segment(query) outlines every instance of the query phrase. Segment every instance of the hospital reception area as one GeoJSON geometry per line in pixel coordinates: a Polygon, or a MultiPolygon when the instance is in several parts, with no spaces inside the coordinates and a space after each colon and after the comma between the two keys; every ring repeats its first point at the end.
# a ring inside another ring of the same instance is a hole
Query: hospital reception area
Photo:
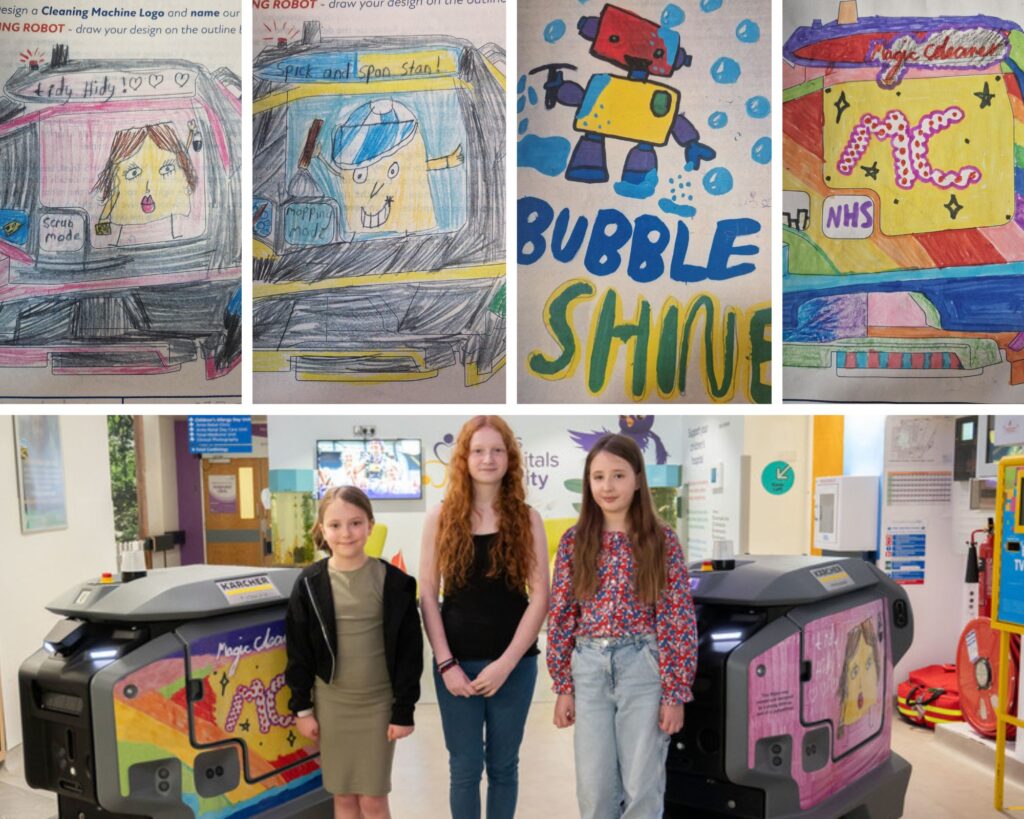
{"type": "Polygon", "coordinates": [[[1024,800],[1024,752],[1015,742],[1024,610],[1024,416],[806,415],[366,415],[25,415],[0,417],[0,517],[5,555],[0,581],[0,815],[7,817],[331,817],[339,807],[321,755],[348,754],[363,781],[389,781],[391,804],[355,803],[353,815],[413,817],[480,815],[533,817],[630,816],[621,807],[658,793],[664,817],[863,819],[994,816],[1024,800]],[[361,705],[337,692],[337,681],[368,689],[384,680],[384,708],[361,705]],[[337,747],[331,720],[368,726],[355,747],[337,747]],[[600,697],[617,698],[619,748],[610,747],[600,697]],[[609,636],[624,621],[648,626],[628,641],[609,636]],[[628,716],[649,701],[650,717],[628,716]]]}

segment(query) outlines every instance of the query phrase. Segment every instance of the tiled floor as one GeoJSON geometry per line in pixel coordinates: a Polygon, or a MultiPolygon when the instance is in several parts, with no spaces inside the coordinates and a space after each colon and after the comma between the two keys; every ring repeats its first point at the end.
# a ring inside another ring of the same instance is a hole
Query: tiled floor
{"type": "MultiPolygon", "coordinates": [[[[976,761],[938,742],[932,732],[897,721],[894,731],[893,748],[914,766],[904,813],[906,819],[990,819],[1007,815],[992,809],[992,772],[976,761]]],[[[571,732],[555,730],[550,721],[551,704],[536,704],[531,713],[521,754],[519,817],[559,819],[576,815],[571,732]]],[[[436,705],[424,705],[417,709],[418,730],[398,747],[393,778],[392,813],[398,819],[409,817],[432,819],[447,816],[447,763],[436,705]]],[[[15,749],[0,772],[0,819],[50,819],[56,815],[56,798],[30,789],[24,783],[20,753],[15,749]]],[[[1007,785],[1007,805],[1024,805],[1024,788],[1007,785]]]]}

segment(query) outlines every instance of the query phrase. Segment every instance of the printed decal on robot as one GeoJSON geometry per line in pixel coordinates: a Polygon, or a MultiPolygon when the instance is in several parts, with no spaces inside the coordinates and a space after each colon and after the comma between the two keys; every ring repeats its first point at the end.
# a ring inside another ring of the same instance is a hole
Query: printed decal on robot
{"type": "Polygon", "coordinates": [[[776,745],[790,750],[791,760],[784,760],[799,788],[801,809],[812,807],[882,762],[889,754],[890,721],[884,704],[891,699],[892,673],[887,625],[882,600],[814,620],[804,628],[802,657],[799,634],[793,636],[756,658],[749,671],[749,704],[750,726],[748,763],[752,769],[759,766],[758,741],[767,738],[787,738],[776,745]],[[812,675],[800,688],[801,659],[812,675]]]}
{"type": "Polygon", "coordinates": [[[178,759],[182,765],[181,799],[198,817],[223,817],[292,799],[304,792],[320,787],[319,765],[315,758],[316,748],[293,729],[294,718],[287,710],[289,691],[284,682],[286,658],[283,621],[277,620],[204,636],[190,645],[190,686],[186,684],[185,659],[179,651],[124,677],[115,687],[115,713],[121,793],[129,796],[132,765],[164,759],[178,759]],[[212,783],[198,757],[216,745],[221,753],[227,740],[241,741],[244,751],[241,760],[233,743],[227,765],[214,766],[212,783]],[[218,787],[217,772],[226,769],[233,779],[218,787]],[[232,759],[241,764],[232,773],[232,759]],[[186,693],[192,687],[192,703],[186,693]]]}

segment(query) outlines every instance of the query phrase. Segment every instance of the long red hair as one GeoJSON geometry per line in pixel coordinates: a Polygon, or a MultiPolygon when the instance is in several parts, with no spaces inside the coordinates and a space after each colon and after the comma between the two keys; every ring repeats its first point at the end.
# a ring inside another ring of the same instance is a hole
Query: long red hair
{"type": "Polygon", "coordinates": [[[583,485],[583,497],[579,519],[575,527],[575,543],[573,559],[573,585],[577,599],[587,599],[596,595],[598,583],[597,571],[603,531],[604,515],[593,496],[590,486],[590,472],[593,459],[599,452],[607,452],[628,462],[636,475],[637,489],[627,515],[628,528],[634,559],[634,588],[639,601],[654,605],[666,584],[665,525],[657,516],[647,482],[643,455],[635,441],[623,435],[609,433],[598,440],[588,453],[585,465],[583,485]]]}
{"type": "Polygon", "coordinates": [[[532,542],[529,509],[526,503],[522,456],[514,434],[506,422],[498,416],[477,416],[464,424],[459,433],[447,471],[447,489],[441,510],[437,540],[437,568],[446,590],[452,591],[465,584],[473,562],[474,550],[471,515],[473,508],[473,484],[468,468],[468,458],[472,436],[481,429],[491,428],[500,434],[508,456],[508,466],[495,502],[499,528],[487,577],[497,577],[503,573],[510,588],[525,590],[535,558],[532,542]]]}

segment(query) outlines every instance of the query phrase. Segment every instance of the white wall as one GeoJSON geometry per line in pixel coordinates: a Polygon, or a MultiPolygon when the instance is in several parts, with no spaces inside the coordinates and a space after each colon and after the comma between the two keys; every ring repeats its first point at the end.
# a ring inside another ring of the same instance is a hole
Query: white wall
{"type": "Polygon", "coordinates": [[[685,453],[683,461],[683,479],[685,488],[686,556],[691,561],[710,559],[714,540],[731,540],[735,554],[748,553],[747,509],[748,479],[744,469],[743,448],[743,430],[746,419],[741,416],[692,416],[683,418],[685,437],[685,453]],[[721,471],[721,484],[717,488],[710,483],[713,469],[721,471]]]}
{"type": "Polygon", "coordinates": [[[812,493],[810,478],[809,436],[811,421],[807,416],[750,416],[745,418],[743,430],[743,452],[749,459],[749,553],[754,554],[807,554],[810,540],[810,508],[812,493]],[[771,495],[763,486],[761,476],[765,467],[775,461],[782,461],[792,466],[794,481],[792,488],[783,495],[771,495]]]}
{"type": "Polygon", "coordinates": [[[61,431],[67,492],[68,529],[25,535],[21,534],[12,416],[0,416],[0,601],[0,673],[8,745],[13,746],[22,742],[16,672],[23,660],[40,647],[44,636],[60,618],[45,611],[44,605],[76,583],[105,571],[115,571],[115,540],[105,416],[61,416],[61,431]]]}

